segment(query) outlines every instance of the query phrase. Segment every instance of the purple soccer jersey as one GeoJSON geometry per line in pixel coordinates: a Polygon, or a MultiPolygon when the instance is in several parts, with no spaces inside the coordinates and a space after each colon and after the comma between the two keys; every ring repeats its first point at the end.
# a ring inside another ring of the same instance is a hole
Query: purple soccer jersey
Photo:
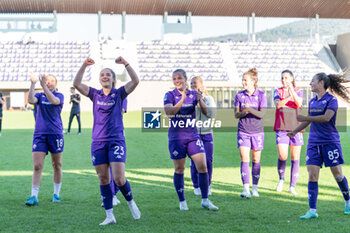
{"type": "Polygon", "coordinates": [[[313,145],[325,144],[329,143],[340,142],[340,137],[335,125],[338,106],[337,99],[333,96],[326,92],[321,99],[317,100],[317,97],[312,98],[309,103],[309,116],[315,116],[324,115],[327,110],[333,110],[335,114],[330,121],[323,123],[311,122],[309,137],[308,144],[313,145]]]}
{"type": "MultiPolygon", "coordinates": [[[[266,96],[264,92],[257,89],[256,89],[252,95],[250,96],[248,95],[246,90],[239,92],[235,97],[235,107],[239,107],[240,109],[244,108],[246,104],[249,104],[249,107],[259,111],[265,108],[267,108],[267,100],[266,96]]],[[[249,133],[260,133],[264,132],[263,119],[257,117],[250,113],[249,112],[246,116],[239,119],[238,127],[238,131],[240,132],[249,133]]]]}
{"type": "Polygon", "coordinates": [[[38,100],[37,105],[37,114],[34,134],[62,134],[63,128],[61,117],[61,112],[63,107],[64,101],[64,96],[60,93],[54,91],[52,94],[60,100],[60,105],[52,105],[44,93],[36,93],[35,96],[38,100]]]}
{"type": "Polygon", "coordinates": [[[93,126],[92,137],[93,141],[103,141],[124,140],[124,131],[122,111],[122,104],[127,95],[124,86],[117,89],[112,88],[111,92],[106,97],[102,90],[97,90],[91,87],[90,87],[88,96],[93,102],[93,113],[94,121],[93,126]]]}
{"type": "MultiPolygon", "coordinates": [[[[170,127],[168,133],[169,140],[188,139],[192,139],[195,137],[199,138],[197,129],[195,124],[188,124],[190,121],[195,120],[195,108],[198,102],[196,94],[198,92],[194,91],[188,90],[186,95],[186,99],[177,114],[171,118],[170,127]]],[[[176,89],[172,90],[174,91],[167,92],[164,98],[164,105],[169,104],[175,105],[182,99],[182,94],[176,89]]]]}

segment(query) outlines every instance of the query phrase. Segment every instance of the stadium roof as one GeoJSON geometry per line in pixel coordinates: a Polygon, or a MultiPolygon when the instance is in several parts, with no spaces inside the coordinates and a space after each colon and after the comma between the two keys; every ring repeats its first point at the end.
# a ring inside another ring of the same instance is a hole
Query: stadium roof
{"type": "Polygon", "coordinates": [[[5,13],[49,13],[55,10],[59,13],[96,13],[101,10],[105,15],[110,13],[119,14],[125,10],[127,14],[144,15],[162,15],[166,11],[171,15],[185,15],[190,11],[195,16],[250,16],[253,11],[257,17],[303,17],[301,18],[314,17],[317,13],[322,18],[350,18],[350,0],[1,0],[0,8],[0,12],[5,13]]]}

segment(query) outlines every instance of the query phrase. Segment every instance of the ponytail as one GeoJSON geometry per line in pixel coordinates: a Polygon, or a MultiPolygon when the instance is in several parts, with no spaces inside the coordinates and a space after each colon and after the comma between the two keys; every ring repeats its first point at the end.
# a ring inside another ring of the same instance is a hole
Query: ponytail
{"type": "Polygon", "coordinates": [[[342,84],[347,83],[349,83],[350,81],[346,78],[347,74],[330,74],[328,75],[324,73],[319,73],[315,75],[318,77],[318,81],[323,81],[325,90],[329,88],[331,92],[339,96],[343,99],[349,103],[350,103],[350,92],[348,88],[342,84]]]}

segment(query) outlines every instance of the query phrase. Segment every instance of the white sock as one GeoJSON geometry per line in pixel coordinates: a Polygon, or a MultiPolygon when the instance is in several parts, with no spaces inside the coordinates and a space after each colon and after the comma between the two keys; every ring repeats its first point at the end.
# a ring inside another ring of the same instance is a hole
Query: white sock
{"type": "Polygon", "coordinates": [[[59,196],[61,185],[61,183],[58,184],[54,183],[54,195],[55,193],[58,197],[59,196]]]}
{"type": "Polygon", "coordinates": [[[244,190],[244,191],[249,192],[249,184],[243,184],[244,190]]]}
{"type": "Polygon", "coordinates": [[[32,196],[38,197],[39,187],[32,186],[32,190],[31,195],[32,196]]]}
{"type": "Polygon", "coordinates": [[[350,198],[349,200],[345,200],[345,203],[349,205],[350,203],[350,198]]]}
{"type": "Polygon", "coordinates": [[[316,213],[317,211],[317,209],[310,208],[310,212],[312,213],[316,213]]]}
{"type": "Polygon", "coordinates": [[[256,189],[257,190],[258,189],[258,185],[254,185],[253,183],[252,188],[252,189],[256,189]]]}
{"type": "Polygon", "coordinates": [[[202,198],[202,202],[207,202],[208,200],[208,198],[202,198]]]}
{"type": "Polygon", "coordinates": [[[113,208],[109,208],[111,209],[105,210],[106,212],[107,218],[110,218],[114,216],[113,212],[113,208]]]}

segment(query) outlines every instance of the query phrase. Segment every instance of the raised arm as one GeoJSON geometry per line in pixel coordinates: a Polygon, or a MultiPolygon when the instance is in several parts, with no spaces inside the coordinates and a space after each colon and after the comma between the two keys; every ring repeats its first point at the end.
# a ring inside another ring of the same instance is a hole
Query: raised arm
{"type": "Polygon", "coordinates": [[[84,62],[83,64],[76,75],[74,80],[73,82],[73,86],[83,95],[88,96],[89,92],[89,87],[86,85],[82,83],[82,79],[86,68],[87,67],[91,65],[95,64],[94,60],[90,58],[87,58],[84,62]]]}
{"type": "Polygon", "coordinates": [[[121,56],[117,58],[116,57],[115,62],[118,64],[123,64],[129,75],[131,79],[124,87],[127,94],[129,94],[134,91],[137,86],[139,83],[139,79],[136,73],[129,63],[122,57],[121,56]]]}
{"type": "Polygon", "coordinates": [[[28,103],[33,104],[37,104],[38,100],[35,96],[35,85],[37,81],[37,79],[34,74],[31,74],[30,77],[31,84],[29,89],[28,98],[28,103]]]}
{"type": "Polygon", "coordinates": [[[40,77],[40,85],[41,85],[46,96],[51,104],[55,105],[59,105],[60,103],[60,99],[55,96],[51,90],[47,87],[46,82],[47,84],[46,75],[44,74],[43,73],[40,77]]]}

